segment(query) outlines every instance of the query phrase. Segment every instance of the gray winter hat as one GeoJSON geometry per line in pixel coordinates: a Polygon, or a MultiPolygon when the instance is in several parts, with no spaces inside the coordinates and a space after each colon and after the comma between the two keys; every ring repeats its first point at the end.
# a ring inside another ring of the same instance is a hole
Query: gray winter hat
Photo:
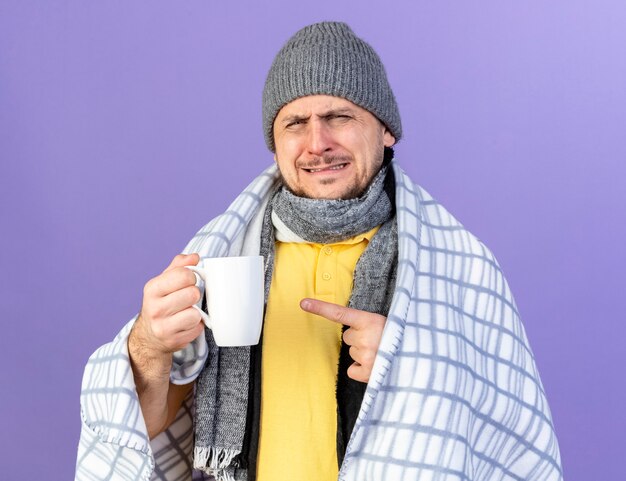
{"type": "Polygon", "coordinates": [[[274,153],[273,123],[280,109],[286,104],[300,97],[318,94],[330,95],[344,98],[369,111],[385,124],[397,141],[401,138],[402,132],[401,121],[396,101],[388,81],[384,67],[379,57],[370,45],[356,36],[347,24],[339,22],[323,22],[304,27],[288,40],[276,56],[267,77],[263,93],[263,126],[266,143],[269,149],[274,153]]]}

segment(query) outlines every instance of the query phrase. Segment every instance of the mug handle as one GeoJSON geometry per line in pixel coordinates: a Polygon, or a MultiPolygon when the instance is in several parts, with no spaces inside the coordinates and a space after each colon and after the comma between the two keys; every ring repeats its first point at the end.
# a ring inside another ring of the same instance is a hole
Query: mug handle
{"type": "MultiPolygon", "coordinates": [[[[210,318],[208,314],[195,304],[191,306],[196,309],[200,314],[206,326],[210,329],[212,329],[212,326],[210,318]]],[[[206,280],[204,272],[202,269],[196,266],[183,266],[190,270],[206,284],[206,280]]],[[[206,289],[205,290],[205,296],[208,296],[206,289]]]]}

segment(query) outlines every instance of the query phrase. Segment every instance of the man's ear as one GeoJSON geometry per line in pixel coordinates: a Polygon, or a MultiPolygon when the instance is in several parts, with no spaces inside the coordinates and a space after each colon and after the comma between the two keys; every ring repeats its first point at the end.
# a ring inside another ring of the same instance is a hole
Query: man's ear
{"type": "Polygon", "coordinates": [[[274,153],[273,158],[274,158],[274,162],[278,163],[277,162],[277,157],[276,153],[274,153]]]}
{"type": "Polygon", "coordinates": [[[392,133],[385,127],[385,131],[383,135],[383,143],[385,147],[392,147],[396,142],[396,140],[392,133]]]}

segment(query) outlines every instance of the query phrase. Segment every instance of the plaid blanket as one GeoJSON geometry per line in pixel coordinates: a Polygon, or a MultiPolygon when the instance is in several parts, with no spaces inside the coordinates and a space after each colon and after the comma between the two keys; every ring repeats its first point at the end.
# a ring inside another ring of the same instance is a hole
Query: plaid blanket
{"type": "MultiPolygon", "coordinates": [[[[367,390],[339,474],[339,480],[446,480],[496,481],[501,480],[562,481],[559,450],[545,394],[512,294],[493,254],[423,189],[417,185],[394,163],[398,233],[398,268],[396,289],[367,390]]],[[[76,480],[192,480],[192,395],[186,400],[171,428],[149,442],[135,388],[127,350],[127,339],[133,318],[113,341],[96,350],[85,367],[81,395],[82,428],[77,457],[76,480]]],[[[255,254],[259,252],[260,231],[267,195],[278,178],[274,165],[255,179],[224,213],[199,230],[184,252],[199,252],[202,257],[255,254]]],[[[187,383],[197,377],[208,355],[203,335],[176,355],[171,375],[172,382],[187,383]]],[[[202,479],[201,473],[193,473],[194,479],[202,479]]]]}

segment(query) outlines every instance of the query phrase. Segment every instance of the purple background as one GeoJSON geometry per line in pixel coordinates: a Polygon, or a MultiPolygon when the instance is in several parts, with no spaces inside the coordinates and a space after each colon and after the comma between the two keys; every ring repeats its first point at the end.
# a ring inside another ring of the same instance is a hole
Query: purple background
{"type": "Polygon", "coordinates": [[[626,3],[616,1],[423,2],[341,1],[243,3],[201,1],[168,2],[0,1],[0,263],[1,375],[0,478],[10,480],[41,474],[54,481],[72,478],[79,431],[79,391],[84,361],[139,309],[143,283],[163,269],[199,227],[220,211],[272,158],[263,144],[260,107],[262,84],[274,54],[291,34],[306,24],[325,19],[344,20],[375,47],[383,59],[400,106],[405,135],[396,152],[402,166],[493,250],[505,271],[521,311],[551,405],[568,481],[622,479],[626,448],[624,315],[626,126],[626,3]]]}

